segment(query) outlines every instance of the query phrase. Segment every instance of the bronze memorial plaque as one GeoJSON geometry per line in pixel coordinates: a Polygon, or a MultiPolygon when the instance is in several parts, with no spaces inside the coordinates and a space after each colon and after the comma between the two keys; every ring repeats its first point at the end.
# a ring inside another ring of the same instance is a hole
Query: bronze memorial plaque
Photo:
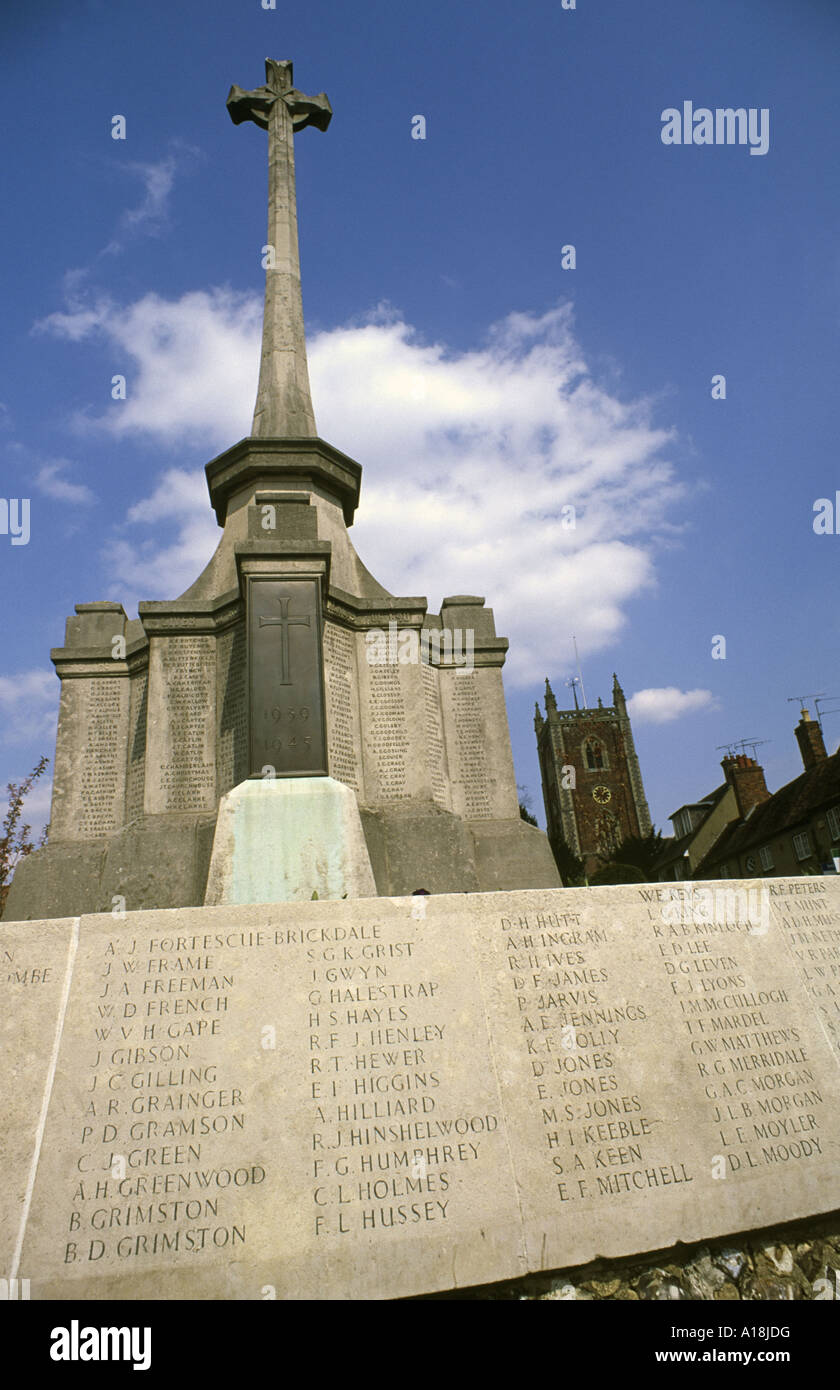
{"type": "Polygon", "coordinates": [[[262,777],[270,767],[278,777],[327,775],[319,580],[315,579],[248,579],[250,714],[250,777],[262,777]]]}

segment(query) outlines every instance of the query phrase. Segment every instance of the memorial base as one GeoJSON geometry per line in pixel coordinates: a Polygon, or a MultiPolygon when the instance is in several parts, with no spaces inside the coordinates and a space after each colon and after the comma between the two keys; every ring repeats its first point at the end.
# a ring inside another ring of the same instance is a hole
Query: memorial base
{"type": "MultiPolygon", "coordinates": [[[[840,881],[835,877],[204,907],[0,924],[0,1038],[5,1064],[0,1080],[0,1262],[8,1279],[29,1279],[32,1299],[358,1299],[407,1297],[589,1266],[589,1272],[559,1285],[589,1283],[594,1264],[668,1250],[686,1273],[636,1278],[637,1296],[677,1286],[696,1297],[738,1278],[738,1297],[786,1297],[800,1241],[792,1239],[742,1269],[733,1236],[834,1213],[840,1208],[838,1014],[831,953],[840,927],[840,881]],[[684,1259],[676,1247],[726,1240],[723,1270],[703,1250],[684,1259]]],[[[803,1274],[821,1297],[833,1289],[833,1252],[820,1243],[803,1274]]],[[[272,788],[254,783],[234,800],[268,807],[272,788]]],[[[306,802],[306,789],[292,782],[285,800],[306,802]]]]}
{"type": "Polygon", "coordinates": [[[355,796],[351,788],[329,777],[253,780],[244,782],[221,799],[204,905],[247,904],[368,897],[377,893],[355,796]]]}

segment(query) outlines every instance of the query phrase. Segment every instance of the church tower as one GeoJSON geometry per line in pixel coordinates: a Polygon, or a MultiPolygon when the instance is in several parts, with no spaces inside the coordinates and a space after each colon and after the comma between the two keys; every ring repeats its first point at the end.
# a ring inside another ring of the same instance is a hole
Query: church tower
{"type": "Polygon", "coordinates": [[[599,697],[597,708],[578,708],[575,690],[575,708],[560,710],[550,684],[546,679],[545,719],[536,705],[535,724],[549,839],[555,852],[561,841],[583,862],[588,876],[630,836],[646,836],[651,830],[651,822],[623,690],[614,674],[612,706],[605,707],[599,697]]]}

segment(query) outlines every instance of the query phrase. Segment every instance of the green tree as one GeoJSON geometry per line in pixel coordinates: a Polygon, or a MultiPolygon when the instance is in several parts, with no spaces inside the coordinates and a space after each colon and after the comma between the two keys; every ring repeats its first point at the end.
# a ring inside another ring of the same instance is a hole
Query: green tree
{"type": "MultiPolygon", "coordinates": [[[[648,881],[652,880],[654,865],[663,850],[663,836],[653,827],[647,836],[628,836],[608,858],[602,857],[601,867],[606,869],[615,866],[632,866],[641,871],[643,876],[641,880],[611,879],[600,879],[601,882],[648,881]]],[[[594,876],[591,881],[595,882],[594,876]]]]}
{"type": "Polygon", "coordinates": [[[521,819],[533,826],[538,826],[538,822],[532,811],[532,799],[530,791],[525,785],[517,784],[517,791],[519,799],[519,811],[521,819]]]}
{"type": "Polygon", "coordinates": [[[550,837],[549,841],[563,885],[567,887],[585,885],[586,880],[584,861],[576,856],[562,836],[558,835],[554,838],[550,837]]]}
{"type": "Polygon", "coordinates": [[[631,883],[643,883],[649,881],[645,873],[637,865],[612,861],[593,872],[589,880],[590,886],[631,883]]]}
{"type": "Polygon", "coordinates": [[[21,859],[46,843],[49,826],[45,827],[37,847],[31,840],[31,825],[21,821],[24,800],[40,776],[44,773],[49,761],[46,756],[42,756],[30,774],[19,784],[7,783],[8,804],[0,835],[0,918],[3,913],[12,879],[17,865],[21,859]]]}

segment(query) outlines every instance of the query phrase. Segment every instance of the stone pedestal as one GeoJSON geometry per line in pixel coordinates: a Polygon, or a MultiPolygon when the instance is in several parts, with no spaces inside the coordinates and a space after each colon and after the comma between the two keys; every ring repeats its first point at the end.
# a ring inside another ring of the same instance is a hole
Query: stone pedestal
{"type": "MultiPolygon", "coordinates": [[[[840,877],[394,897],[199,907],[0,925],[0,1159],[0,1256],[4,1279],[27,1278],[32,1300],[359,1300],[418,1296],[659,1251],[679,1266],[687,1245],[725,1239],[742,1249],[744,1234],[840,1209],[839,964],[829,956],[840,929],[840,877]]],[[[326,778],[241,786],[224,800],[270,830],[273,806],[295,812],[315,800],[320,821],[339,806],[326,778]]],[[[831,1296],[835,1280],[825,1244],[796,1290],[831,1296]]],[[[786,1287],[759,1268],[745,1288],[786,1287]]],[[[278,857],[269,832],[263,858],[278,857]]]]}
{"type": "Polygon", "coordinates": [[[377,892],[354,792],[331,777],[249,780],[221,798],[205,899],[205,905],[273,903],[310,900],[315,893],[319,899],[374,897],[377,892]]]}

